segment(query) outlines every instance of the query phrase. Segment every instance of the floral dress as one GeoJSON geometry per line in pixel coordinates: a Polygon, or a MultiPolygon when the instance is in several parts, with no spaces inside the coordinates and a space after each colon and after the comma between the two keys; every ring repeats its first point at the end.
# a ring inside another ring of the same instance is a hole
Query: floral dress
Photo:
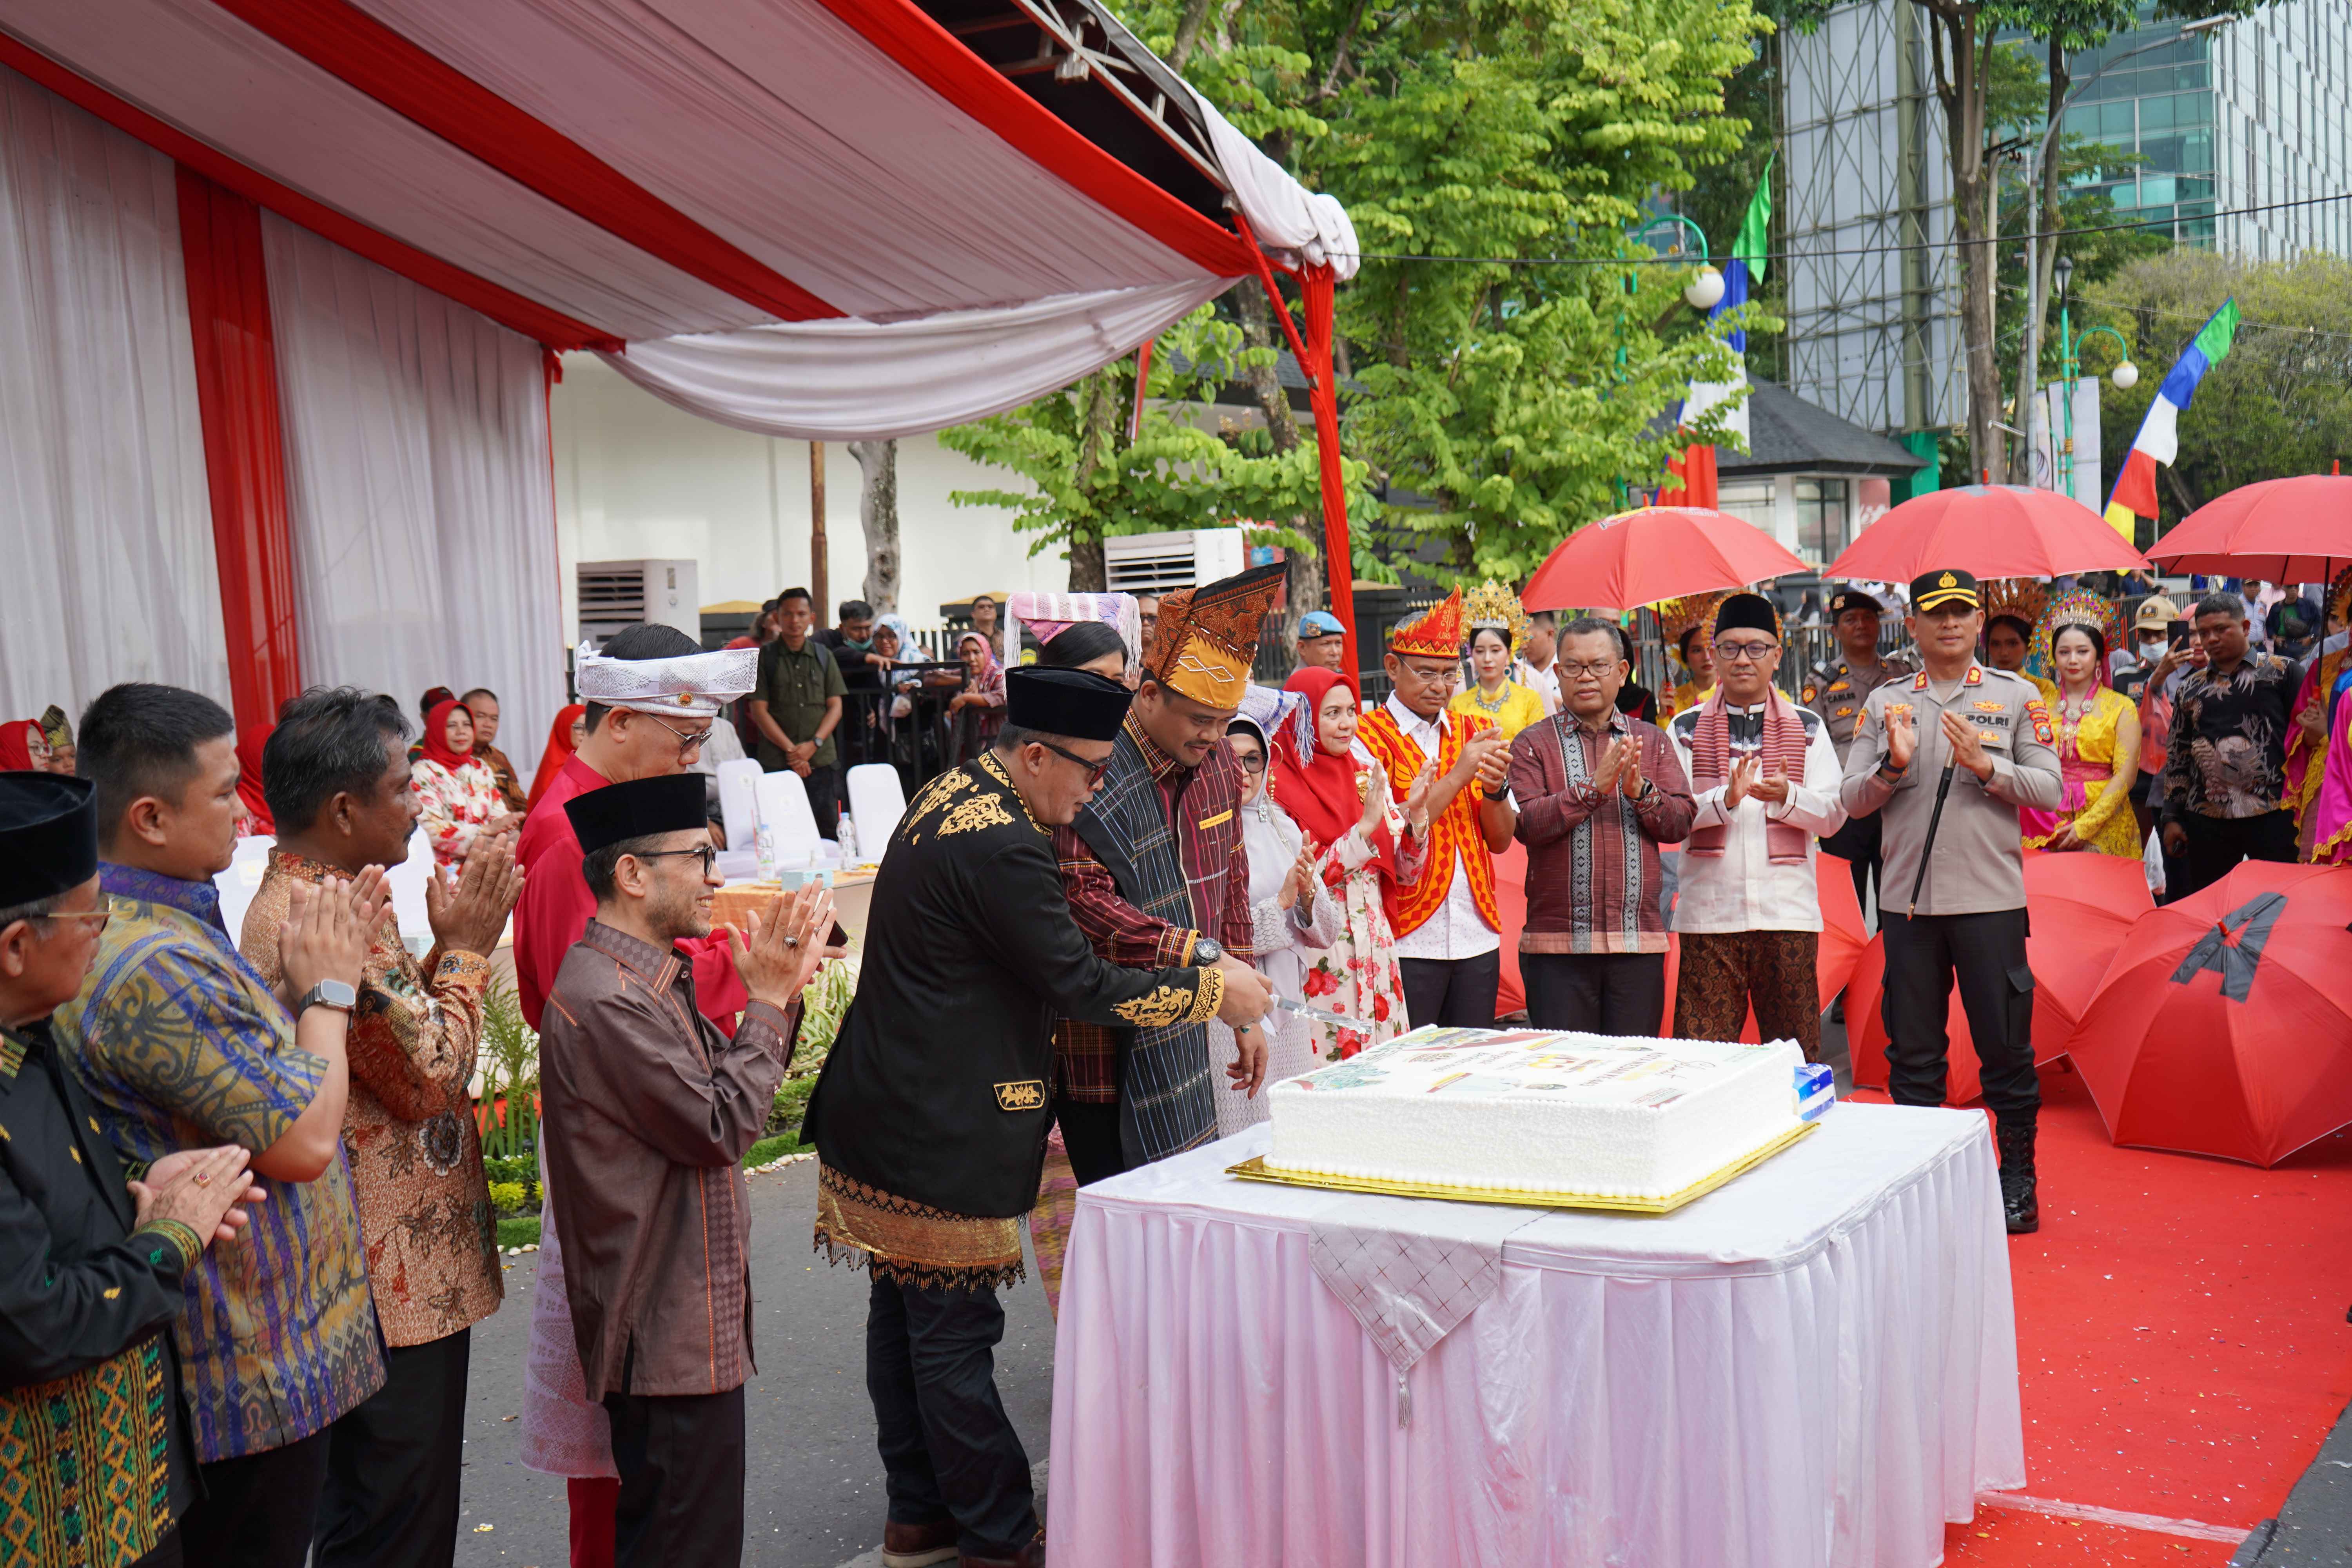
{"type": "Polygon", "coordinates": [[[412,776],[422,808],[422,824],[432,846],[436,867],[461,862],[479,828],[506,810],[494,772],[485,762],[470,757],[455,771],[430,758],[419,757],[411,763],[412,776]]]}
{"type": "MultiPolygon", "coordinates": [[[[1320,874],[1345,914],[1336,939],[1325,950],[1305,952],[1304,1000],[1316,1007],[1363,1021],[1360,1029],[1313,1022],[1315,1053],[1325,1060],[1340,1060],[1405,1031],[1407,1017],[1393,933],[1383,902],[1381,872],[1370,863],[1372,852],[1359,824],[1325,853],[1320,874]]],[[[1391,805],[1388,828],[1397,846],[1397,872],[1402,880],[1416,882],[1427,859],[1427,843],[1404,835],[1402,814],[1391,805]]]]}

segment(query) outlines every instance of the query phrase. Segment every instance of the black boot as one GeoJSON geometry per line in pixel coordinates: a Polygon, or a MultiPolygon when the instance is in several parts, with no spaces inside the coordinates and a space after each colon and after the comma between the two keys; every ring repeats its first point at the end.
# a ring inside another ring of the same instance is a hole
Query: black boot
{"type": "Polygon", "coordinates": [[[2032,1112],[2019,1121],[2002,1120],[1997,1123],[1997,1139],[2000,1156],[2000,1178],[2007,1231],[2011,1235],[2037,1233],[2039,1227],[2035,1149],[2037,1124],[2032,1112]]]}

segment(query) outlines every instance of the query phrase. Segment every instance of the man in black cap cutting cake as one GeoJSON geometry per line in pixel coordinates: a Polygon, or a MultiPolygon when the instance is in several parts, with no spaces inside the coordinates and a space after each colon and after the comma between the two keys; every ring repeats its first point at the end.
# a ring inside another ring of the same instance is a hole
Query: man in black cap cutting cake
{"type": "Polygon", "coordinates": [[[816,1240],[836,1258],[870,1268],[866,1377],[888,1484],[884,1562],[899,1568],[956,1560],[969,1565],[1043,1563],[1027,1458],[993,1386],[992,1351],[1004,1327],[996,1289],[1022,1278],[1020,1219],[1034,1203],[1051,1121],[1055,1015],[1124,1029],[1161,1029],[1218,1016],[1234,1025],[1255,1022],[1268,1007],[1264,987],[1228,987],[1215,966],[1127,969],[1097,957],[1070,914],[1051,835],[1095,795],[1132,697],[1121,684],[1085,670],[1052,668],[1010,672],[1007,721],[988,752],[932,782],[914,799],[892,839],[875,888],[861,982],[805,1118],[821,1156],[816,1240]]]}
{"type": "Polygon", "coordinates": [[[1913,582],[1909,625],[1925,668],[1909,680],[1884,684],[1869,696],[1845,762],[1842,798],[1849,815],[1877,815],[1883,823],[1882,932],[1886,949],[1882,1014],[1886,1031],[1890,1096],[1899,1104],[1940,1105],[1946,1090],[1949,994],[1956,980],[1981,1068],[1983,1099],[1996,1119],[2007,1229],[2016,1234],[2039,1228],[2034,1156],[2040,1091],[2031,1037],[2033,980],[2026,954],[2027,921],[2019,806],[2055,810],[2063,786],[2049,714],[2031,681],[1977,663],[1974,653],[1984,618],[1976,580],[1967,572],[1928,572],[1913,582]]]}
{"type": "Polygon", "coordinates": [[[745,1460],[743,1382],[752,1365],[748,1255],[750,1215],[740,1161],[764,1131],[796,1035],[802,988],[830,955],[831,895],[814,884],[775,902],[748,935],[729,932],[733,970],[750,997],[731,1041],[698,1008],[692,959],[678,944],[709,937],[716,874],[700,774],[673,773],[610,784],[564,803],[597,913],[562,961],[542,1012],[541,1060],[550,1194],[565,1251],[564,1284],[587,1396],[607,1411],[619,1483],[614,1557],[619,1565],[732,1568],[741,1561],[745,1460]]]}
{"type": "Polygon", "coordinates": [[[13,1562],[90,1563],[98,1568],[180,1562],[177,1521],[195,1495],[194,1452],[171,1326],[184,1303],[184,1275],[210,1243],[244,1226],[249,1153],[235,1146],[183,1151],[131,1173],[101,1135],[85,1092],[50,1037],[49,1016],[79,993],[110,912],[99,885],[96,795],[89,782],[36,772],[0,773],[0,1433],[8,1433],[7,1491],[0,1496],[0,1556],[13,1562]]]}

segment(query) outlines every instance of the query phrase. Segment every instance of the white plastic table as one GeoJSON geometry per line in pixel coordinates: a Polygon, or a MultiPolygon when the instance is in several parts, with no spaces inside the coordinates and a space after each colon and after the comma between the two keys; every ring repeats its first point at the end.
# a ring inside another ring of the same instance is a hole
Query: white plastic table
{"type": "Polygon", "coordinates": [[[1665,1217],[1559,1211],[1505,1240],[1501,1285],[1410,1371],[1410,1425],[1399,1425],[1396,1373],[1308,1262],[1308,1226],[1344,1222],[1355,1195],[1239,1181],[1223,1172],[1266,1146],[1265,1126],[1082,1191],[1069,1245],[1056,1342],[1049,1544],[1056,1561],[1173,1568],[1273,1564],[1426,1568],[1589,1564],[1632,1568],[1924,1568],[1941,1558],[1944,1523],[1970,1519],[1977,1491],[2025,1484],[2009,1263],[1991,1139],[1982,1113],[1842,1103],[1812,1136],[1716,1192],[1665,1217]]]}

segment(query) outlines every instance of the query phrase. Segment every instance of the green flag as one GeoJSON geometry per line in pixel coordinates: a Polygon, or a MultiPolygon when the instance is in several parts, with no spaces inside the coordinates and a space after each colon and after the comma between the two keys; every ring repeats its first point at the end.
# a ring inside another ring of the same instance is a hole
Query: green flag
{"type": "Polygon", "coordinates": [[[1752,285],[1759,285],[1765,278],[1769,249],[1769,226],[1772,207],[1769,180],[1777,151],[1768,158],[1766,168],[1749,205],[1733,246],[1731,258],[1745,264],[1752,285]]]}

